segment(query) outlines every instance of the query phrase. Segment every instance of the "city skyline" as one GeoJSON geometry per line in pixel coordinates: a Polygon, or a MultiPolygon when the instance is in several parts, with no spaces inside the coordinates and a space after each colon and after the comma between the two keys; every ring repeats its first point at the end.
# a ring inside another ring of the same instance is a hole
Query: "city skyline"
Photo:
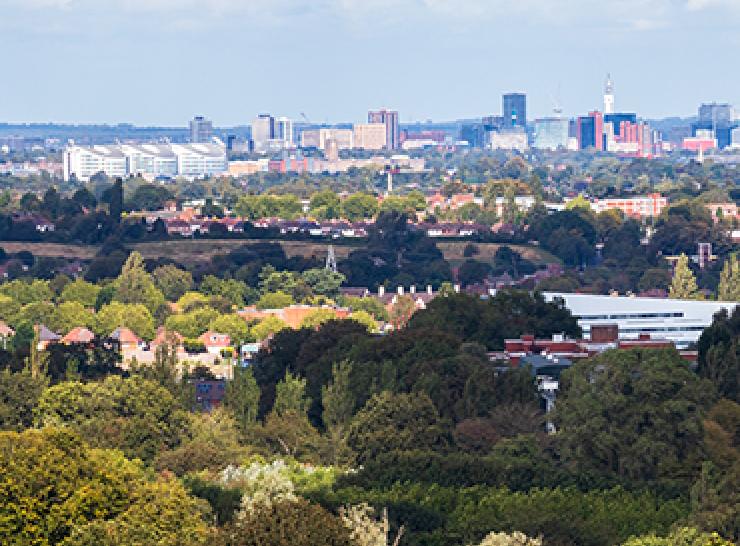
{"type": "Polygon", "coordinates": [[[735,28],[740,19],[740,5],[730,0],[630,0],[593,4],[584,0],[528,0],[521,2],[466,0],[453,3],[442,0],[331,0],[309,3],[299,0],[237,2],[232,0],[134,0],[106,2],[104,7],[87,0],[2,0],[4,16],[0,22],[6,61],[6,81],[0,89],[0,122],[114,123],[129,122],[138,125],[179,126],[200,112],[219,126],[246,125],[257,113],[267,111],[299,120],[303,111],[313,123],[362,121],[368,109],[384,107],[399,111],[401,123],[427,120],[448,121],[501,113],[500,95],[513,91],[528,94],[528,119],[550,115],[557,102],[567,115],[575,116],[601,107],[603,84],[607,71],[614,78],[617,111],[639,111],[644,118],[694,115],[700,102],[740,102],[739,77],[731,72],[732,54],[740,45],[735,28]]]}

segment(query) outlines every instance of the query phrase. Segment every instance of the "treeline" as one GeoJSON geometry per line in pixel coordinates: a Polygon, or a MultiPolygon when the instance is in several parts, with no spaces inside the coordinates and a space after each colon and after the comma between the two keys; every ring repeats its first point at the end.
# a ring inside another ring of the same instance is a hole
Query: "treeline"
{"type": "Polygon", "coordinates": [[[279,331],[248,369],[236,369],[222,407],[209,413],[194,413],[192,384],[179,380],[174,361],[162,353],[152,367],[122,375],[78,373],[51,380],[45,360],[32,351],[26,369],[0,372],[0,427],[11,432],[1,433],[0,537],[5,544],[162,544],[195,545],[373,544],[430,545],[522,544],[518,531],[548,546],[642,544],[726,545],[740,536],[737,514],[740,461],[738,446],[737,349],[740,338],[740,313],[719,316],[701,338],[699,371],[693,372],[674,350],[614,350],[576,364],[562,375],[556,413],[543,415],[531,369],[508,369],[490,361],[486,350],[500,347],[504,337],[577,331],[576,321],[561,307],[525,293],[510,292],[485,301],[454,294],[436,299],[401,331],[376,337],[354,321],[328,321],[317,327],[279,331]],[[556,434],[545,434],[545,420],[556,426],[556,434]]]}

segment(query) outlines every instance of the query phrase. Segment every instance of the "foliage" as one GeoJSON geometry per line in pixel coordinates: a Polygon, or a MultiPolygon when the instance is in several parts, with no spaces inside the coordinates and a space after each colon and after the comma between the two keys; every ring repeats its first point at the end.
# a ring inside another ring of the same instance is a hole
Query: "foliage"
{"type": "Polygon", "coordinates": [[[731,542],[722,538],[716,533],[703,533],[695,529],[689,528],[680,528],[666,537],[659,537],[653,534],[651,535],[632,538],[624,543],[623,546],[732,546],[731,542]]]}
{"type": "Polygon", "coordinates": [[[142,256],[138,252],[133,252],[129,256],[124,265],[119,276],[114,283],[116,288],[114,300],[125,304],[142,304],[153,314],[164,301],[164,297],[162,293],[155,285],[150,275],[145,270],[142,256]]]}
{"type": "Polygon", "coordinates": [[[448,445],[447,433],[434,405],[426,394],[395,394],[384,392],[372,397],[356,415],[350,425],[347,442],[356,454],[359,463],[373,459],[382,453],[390,450],[439,449],[448,445]]]}
{"type": "Polygon", "coordinates": [[[46,385],[46,377],[34,377],[29,371],[25,370],[15,373],[6,368],[0,372],[0,430],[8,430],[21,431],[32,426],[33,422],[33,409],[36,405],[46,385]]]}
{"type": "Polygon", "coordinates": [[[678,259],[675,265],[673,277],[669,292],[669,297],[676,299],[703,299],[698,290],[696,279],[690,269],[688,263],[688,258],[685,254],[681,254],[678,259]]]}
{"type": "Polygon", "coordinates": [[[740,308],[735,308],[730,317],[726,310],[722,310],[714,316],[712,324],[702,332],[698,342],[698,370],[699,375],[710,380],[715,386],[721,395],[740,403],[740,308]]]}
{"type": "Polygon", "coordinates": [[[301,322],[300,327],[303,328],[317,328],[321,325],[332,320],[335,320],[336,316],[335,312],[331,309],[326,308],[318,308],[309,313],[301,322]]]}
{"type": "Polygon", "coordinates": [[[87,308],[91,308],[95,307],[98,295],[101,289],[98,285],[84,281],[83,279],[79,278],[65,285],[60,296],[60,302],[78,302],[87,308]]]}
{"type": "Polygon", "coordinates": [[[219,314],[215,309],[206,306],[198,308],[192,311],[182,314],[170,315],[165,321],[165,325],[167,329],[177,332],[188,338],[196,338],[209,330],[212,323],[224,315],[219,314]]]}
{"type": "Polygon", "coordinates": [[[720,281],[718,289],[717,299],[721,301],[740,301],[740,260],[736,254],[732,254],[726,261],[723,267],[720,277],[720,281]]]}
{"type": "Polygon", "coordinates": [[[234,370],[234,377],[226,386],[224,402],[225,407],[232,411],[239,426],[242,430],[246,430],[256,423],[258,414],[260,391],[251,368],[244,368],[236,367],[234,370]]]}
{"type": "Polygon", "coordinates": [[[260,341],[266,339],[269,335],[277,333],[289,327],[285,322],[274,316],[268,316],[261,320],[258,324],[254,325],[251,329],[252,334],[255,339],[260,341]]]}
{"type": "Polygon", "coordinates": [[[125,304],[118,302],[113,302],[104,306],[96,315],[93,330],[97,335],[108,336],[118,327],[126,327],[130,329],[141,338],[151,340],[155,334],[154,320],[148,309],[142,304],[125,304]]]}
{"type": "Polygon", "coordinates": [[[237,346],[241,343],[252,340],[250,329],[245,320],[237,314],[229,314],[227,315],[221,315],[212,320],[209,325],[209,330],[220,333],[224,333],[229,335],[233,344],[237,346]]]}
{"type": "Polygon", "coordinates": [[[515,532],[511,534],[492,532],[483,539],[479,546],[542,546],[542,540],[528,537],[524,534],[519,532],[515,532]]]}
{"type": "Polygon", "coordinates": [[[259,309],[281,309],[289,306],[294,303],[293,297],[291,295],[281,291],[277,291],[263,294],[256,303],[256,307],[259,309]]]}
{"type": "Polygon", "coordinates": [[[290,372],[286,372],[284,379],[276,385],[276,393],[273,411],[277,416],[283,416],[290,412],[300,415],[305,414],[311,401],[306,396],[306,380],[292,375],[290,372]]]}
{"type": "Polygon", "coordinates": [[[556,413],[559,439],[565,459],[582,468],[644,481],[663,479],[684,481],[696,474],[701,457],[702,411],[715,395],[709,383],[696,377],[674,349],[634,349],[630,350],[613,350],[576,364],[563,374],[556,413]]]}
{"type": "Polygon", "coordinates": [[[277,546],[355,546],[350,536],[350,532],[341,520],[321,507],[300,499],[292,501],[262,505],[251,511],[238,521],[224,530],[215,542],[215,546],[260,546],[264,545],[277,546]]]}
{"type": "Polygon", "coordinates": [[[41,426],[52,426],[69,425],[93,446],[120,449],[128,456],[148,461],[153,459],[162,448],[177,446],[186,424],[185,413],[170,392],[155,383],[136,376],[125,378],[112,376],[99,383],[66,382],[50,387],[44,391],[35,410],[35,420],[41,426]]]}
{"type": "Polygon", "coordinates": [[[176,301],[180,298],[193,287],[193,279],[191,273],[181,269],[173,265],[164,265],[153,270],[152,276],[156,286],[168,301],[176,301]]]}

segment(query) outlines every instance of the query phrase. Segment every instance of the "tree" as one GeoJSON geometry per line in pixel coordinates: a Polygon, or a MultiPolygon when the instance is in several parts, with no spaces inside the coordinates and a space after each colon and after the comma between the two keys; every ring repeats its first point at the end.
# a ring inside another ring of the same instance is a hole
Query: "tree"
{"type": "Polygon", "coordinates": [[[168,390],[154,382],[135,376],[128,378],[112,376],[99,383],[64,382],[46,389],[42,395],[35,411],[35,418],[38,426],[70,426],[95,447],[121,449],[128,457],[151,461],[161,449],[176,446],[186,425],[186,415],[179,403],[168,390]]]}
{"type": "Polygon", "coordinates": [[[118,302],[114,302],[103,306],[97,314],[93,330],[97,335],[104,336],[109,336],[117,327],[128,327],[141,338],[150,340],[154,338],[155,332],[155,326],[153,317],[147,308],[141,304],[128,305],[118,302]]]}
{"type": "Polygon", "coordinates": [[[737,254],[733,254],[726,260],[720,275],[720,281],[718,289],[718,300],[723,301],[740,301],[740,261],[737,254]]]}
{"type": "Polygon", "coordinates": [[[34,377],[28,369],[15,373],[6,368],[0,374],[0,430],[8,430],[21,431],[31,427],[33,423],[33,409],[36,405],[47,383],[46,376],[34,377]]]}
{"type": "Polygon", "coordinates": [[[64,335],[77,326],[81,327],[92,328],[95,323],[95,316],[79,302],[73,301],[59,304],[48,319],[46,325],[54,331],[64,335]]]}
{"type": "Polygon", "coordinates": [[[698,342],[698,372],[700,376],[708,379],[713,383],[721,395],[736,402],[740,402],[740,307],[736,307],[731,316],[723,309],[714,316],[712,324],[702,332],[698,342]]]}
{"type": "Polygon", "coordinates": [[[323,508],[302,499],[258,505],[233,524],[220,533],[215,542],[215,546],[347,546],[356,546],[351,538],[350,531],[340,519],[323,508]]]}
{"type": "Polygon", "coordinates": [[[318,308],[309,313],[300,323],[300,328],[317,328],[325,323],[336,319],[336,314],[332,309],[318,308]]]}
{"type": "Polygon", "coordinates": [[[349,318],[354,321],[366,327],[367,331],[371,333],[377,333],[379,328],[376,319],[372,315],[365,311],[359,310],[361,311],[355,311],[351,313],[349,318]]]}
{"type": "Polygon", "coordinates": [[[120,223],[123,210],[124,197],[123,182],[119,177],[114,183],[108,196],[109,210],[109,214],[115,223],[120,223]]]}
{"type": "Polygon", "coordinates": [[[341,215],[341,211],[340,200],[336,193],[328,189],[313,194],[310,199],[310,212],[316,217],[322,219],[330,219],[339,218],[341,215]]]}
{"type": "Polygon", "coordinates": [[[416,304],[411,296],[403,295],[405,296],[400,296],[392,307],[389,316],[391,323],[396,330],[403,328],[411,319],[416,310],[416,304]]]}
{"type": "Polygon", "coordinates": [[[675,299],[703,299],[698,290],[696,279],[689,267],[688,257],[682,253],[678,259],[675,265],[673,277],[669,292],[669,297],[675,299]]]}
{"type": "Polygon", "coordinates": [[[470,259],[466,259],[460,267],[458,271],[458,279],[463,286],[468,286],[482,282],[491,272],[491,268],[489,264],[470,259]]]}
{"type": "Polygon", "coordinates": [[[715,396],[710,384],[699,378],[691,371],[675,349],[634,349],[630,350],[613,350],[576,364],[563,374],[556,412],[556,424],[559,430],[558,437],[566,460],[584,470],[591,469],[599,472],[648,482],[668,478],[684,481],[696,474],[701,455],[701,440],[703,411],[715,396]]]}
{"type": "Polygon", "coordinates": [[[274,316],[270,315],[262,320],[251,328],[252,335],[257,341],[261,341],[272,335],[290,327],[284,321],[274,316]]]}
{"type": "Polygon", "coordinates": [[[227,315],[221,315],[212,320],[209,326],[209,330],[220,333],[224,333],[229,335],[231,339],[232,345],[237,346],[244,342],[251,341],[252,337],[250,329],[245,319],[236,314],[229,314],[227,315]]]}
{"type": "Polygon", "coordinates": [[[134,192],[129,198],[126,203],[127,210],[139,210],[154,211],[163,209],[166,202],[175,199],[171,191],[162,185],[148,184],[142,184],[136,188],[134,192]]]}
{"type": "Polygon", "coordinates": [[[191,273],[180,269],[173,265],[165,265],[157,268],[152,272],[152,276],[157,287],[168,301],[176,301],[186,293],[193,288],[193,279],[191,273]]]}
{"type": "Polygon", "coordinates": [[[345,276],[341,273],[335,272],[325,268],[315,268],[304,271],[301,276],[314,294],[334,298],[339,294],[339,288],[345,280],[345,276]]]}
{"type": "Polygon", "coordinates": [[[374,217],[378,210],[378,204],[377,200],[374,196],[364,193],[354,193],[345,199],[341,204],[342,216],[351,222],[356,222],[374,217]]]}
{"type": "Polygon", "coordinates": [[[632,538],[624,543],[623,546],[732,546],[732,542],[724,539],[716,533],[704,533],[692,528],[680,528],[666,537],[659,537],[655,535],[650,535],[632,538]]]}
{"type": "Polygon", "coordinates": [[[435,406],[426,394],[413,393],[409,394],[393,394],[387,391],[373,396],[355,416],[349,427],[348,444],[356,454],[359,464],[371,460],[382,453],[394,450],[404,451],[419,449],[435,450],[444,447],[447,443],[447,434],[435,406]]]}
{"type": "Polygon", "coordinates": [[[177,332],[187,338],[196,338],[209,330],[211,324],[222,316],[214,309],[210,307],[202,307],[183,314],[170,315],[165,321],[165,325],[167,329],[177,332]]]}
{"type": "Polygon", "coordinates": [[[126,304],[142,304],[153,314],[160,305],[164,303],[164,297],[161,291],[155,285],[151,277],[145,270],[142,256],[137,252],[132,252],[126,261],[119,276],[114,283],[116,290],[113,300],[126,304]]]}
{"type": "Polygon", "coordinates": [[[479,546],[542,546],[543,543],[541,539],[531,538],[520,532],[515,532],[511,534],[500,532],[492,532],[483,539],[479,546]]]}
{"type": "Polygon", "coordinates": [[[257,309],[282,309],[295,303],[291,295],[281,291],[269,292],[262,295],[256,303],[257,309]]]}
{"type": "Polygon", "coordinates": [[[279,417],[291,412],[304,416],[311,402],[306,396],[306,380],[292,375],[290,372],[286,372],[284,379],[276,385],[276,394],[273,412],[279,417]]]}
{"type": "Polygon", "coordinates": [[[258,414],[260,391],[251,368],[240,368],[238,367],[234,369],[234,376],[232,380],[227,383],[224,401],[224,405],[232,411],[241,429],[246,430],[256,423],[258,414]]]}
{"type": "Polygon", "coordinates": [[[79,278],[67,284],[66,284],[60,295],[60,302],[78,302],[87,308],[94,308],[96,304],[97,298],[101,288],[94,284],[87,282],[79,278]]]}

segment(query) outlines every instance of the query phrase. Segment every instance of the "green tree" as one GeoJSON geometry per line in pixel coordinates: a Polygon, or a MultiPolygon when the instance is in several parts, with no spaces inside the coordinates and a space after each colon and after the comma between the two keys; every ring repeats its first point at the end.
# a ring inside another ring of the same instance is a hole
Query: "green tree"
{"type": "Polygon", "coordinates": [[[243,318],[236,314],[230,314],[228,315],[221,315],[212,320],[209,326],[209,330],[221,333],[225,333],[229,335],[234,346],[248,341],[252,341],[252,333],[247,323],[243,318]]]}
{"type": "Polygon", "coordinates": [[[271,315],[263,319],[256,325],[252,326],[251,331],[253,338],[258,341],[261,341],[265,339],[270,335],[275,334],[290,327],[285,322],[276,317],[271,315]]]}
{"type": "Polygon", "coordinates": [[[352,364],[347,360],[334,364],[332,371],[332,381],[326,385],[322,387],[322,400],[323,410],[322,419],[329,435],[333,454],[333,463],[338,464],[347,460],[350,454],[346,453],[347,445],[346,446],[348,428],[354,413],[355,401],[351,387],[350,378],[352,364]]]}
{"type": "Polygon", "coordinates": [[[359,323],[366,327],[367,331],[371,333],[377,333],[379,329],[378,324],[376,320],[372,315],[365,311],[360,310],[352,312],[349,318],[354,321],[359,323]]]}
{"type": "Polygon", "coordinates": [[[257,505],[254,509],[247,512],[235,523],[221,532],[214,542],[215,546],[357,546],[351,538],[350,531],[340,519],[318,505],[314,505],[302,499],[257,505]]]}
{"type": "Polygon", "coordinates": [[[121,449],[128,457],[151,461],[161,449],[176,446],[186,425],[186,415],[179,403],[168,390],[154,382],[138,376],[127,378],[111,376],[101,382],[84,384],[76,382],[64,382],[46,389],[42,395],[35,410],[35,419],[39,426],[69,426],[74,429],[94,447],[121,449]]]}
{"type": "Polygon", "coordinates": [[[96,304],[97,298],[101,288],[94,284],[87,282],[80,278],[78,278],[66,285],[62,291],[60,298],[60,302],[77,302],[87,308],[94,308],[96,304]]]}
{"type": "Polygon", "coordinates": [[[673,277],[669,292],[669,297],[675,299],[703,299],[698,290],[696,279],[689,267],[689,261],[687,256],[682,253],[678,259],[675,265],[673,277]]]}
{"type": "Polygon", "coordinates": [[[395,450],[402,451],[418,449],[434,450],[444,447],[447,443],[447,433],[434,405],[427,395],[418,393],[404,394],[393,394],[387,391],[373,396],[355,416],[350,425],[348,435],[348,445],[356,453],[359,464],[371,460],[382,453],[395,450]]]}
{"type": "Polygon", "coordinates": [[[710,383],[697,377],[674,349],[634,349],[630,350],[613,350],[579,363],[563,374],[556,412],[556,423],[559,430],[558,437],[565,459],[579,468],[644,481],[663,479],[688,480],[696,473],[701,459],[702,411],[712,400],[715,395],[710,383]]]}
{"type": "Polygon", "coordinates": [[[211,324],[221,316],[218,311],[210,307],[201,307],[187,313],[172,315],[165,320],[165,325],[167,329],[177,332],[187,338],[196,338],[209,330],[211,324]]]}
{"type": "Polygon", "coordinates": [[[317,328],[325,323],[336,319],[336,314],[332,309],[318,308],[309,313],[301,322],[299,327],[304,328],[317,328]]]}
{"type": "Polygon", "coordinates": [[[286,371],[285,378],[276,385],[276,393],[273,411],[277,416],[283,416],[290,412],[299,415],[305,415],[311,402],[306,395],[306,380],[295,376],[286,371]]]}
{"type": "Polygon", "coordinates": [[[542,540],[540,539],[531,538],[520,532],[515,532],[511,534],[500,532],[493,532],[486,536],[479,546],[542,546],[542,540]]]}
{"type": "Polygon", "coordinates": [[[120,223],[123,210],[124,197],[123,182],[121,179],[117,179],[114,183],[111,189],[108,197],[109,209],[109,215],[116,223],[120,223]]]}
{"type": "Polygon", "coordinates": [[[10,430],[21,431],[31,427],[33,423],[33,409],[36,405],[47,383],[46,376],[34,377],[29,370],[13,373],[7,368],[0,372],[0,430],[10,430]]]}
{"type": "Polygon", "coordinates": [[[181,269],[173,265],[165,265],[157,268],[152,272],[152,276],[157,287],[168,301],[176,301],[193,288],[193,279],[191,273],[181,269]]]}
{"type": "Polygon", "coordinates": [[[142,256],[137,252],[132,252],[126,261],[119,276],[114,283],[116,288],[114,300],[125,304],[142,304],[153,314],[165,300],[163,294],[155,285],[151,277],[145,270],[142,256]]]}
{"type": "Polygon", "coordinates": [[[269,292],[262,295],[256,303],[257,309],[282,309],[295,303],[291,295],[281,291],[269,292]]]}
{"type": "Polygon", "coordinates": [[[147,308],[141,304],[128,305],[118,302],[113,302],[108,305],[103,306],[101,310],[97,313],[93,330],[98,335],[103,336],[107,336],[118,327],[127,327],[136,333],[139,337],[149,340],[153,339],[155,334],[155,326],[153,317],[147,308]]]}
{"type": "Polygon", "coordinates": [[[234,369],[234,378],[227,384],[225,394],[224,405],[232,411],[238,423],[242,430],[246,430],[253,426],[257,420],[259,404],[260,390],[251,368],[242,368],[238,367],[234,369]]]}
{"type": "Polygon", "coordinates": [[[737,254],[733,254],[726,260],[720,275],[720,281],[718,289],[718,300],[723,301],[740,301],[740,261],[737,254]]]}
{"type": "Polygon", "coordinates": [[[96,319],[92,312],[76,301],[60,303],[53,311],[46,324],[52,330],[61,334],[65,334],[75,327],[84,327],[91,328],[95,325],[96,319]]]}
{"type": "Polygon", "coordinates": [[[0,294],[7,296],[22,305],[34,303],[51,302],[55,296],[49,286],[49,282],[43,280],[35,279],[33,280],[15,280],[0,284],[0,294]]]}
{"type": "Polygon", "coordinates": [[[732,546],[732,542],[724,539],[716,533],[704,533],[692,528],[680,528],[666,537],[661,537],[654,535],[650,535],[632,538],[624,543],[623,546],[732,546]]]}
{"type": "Polygon", "coordinates": [[[731,316],[724,308],[714,316],[712,324],[702,332],[698,342],[698,370],[699,375],[710,380],[714,384],[721,395],[736,402],[740,402],[740,307],[736,307],[731,316]]]}
{"type": "Polygon", "coordinates": [[[339,288],[345,280],[345,275],[323,268],[315,268],[304,271],[301,275],[302,278],[311,289],[314,294],[334,298],[339,294],[339,288]]]}
{"type": "Polygon", "coordinates": [[[342,216],[351,222],[356,222],[374,217],[378,210],[378,203],[376,198],[369,194],[360,192],[354,193],[342,201],[341,206],[342,216]]]}
{"type": "Polygon", "coordinates": [[[69,537],[60,546],[127,546],[153,544],[164,546],[205,546],[210,543],[210,533],[204,519],[202,508],[194,498],[190,497],[179,482],[173,479],[151,483],[144,483],[132,492],[123,511],[114,518],[109,520],[100,519],[83,525],[76,526],[69,537]]]}
{"type": "Polygon", "coordinates": [[[328,189],[313,194],[310,199],[310,208],[311,214],[320,219],[333,219],[341,217],[341,211],[340,200],[337,194],[328,189]]]}

